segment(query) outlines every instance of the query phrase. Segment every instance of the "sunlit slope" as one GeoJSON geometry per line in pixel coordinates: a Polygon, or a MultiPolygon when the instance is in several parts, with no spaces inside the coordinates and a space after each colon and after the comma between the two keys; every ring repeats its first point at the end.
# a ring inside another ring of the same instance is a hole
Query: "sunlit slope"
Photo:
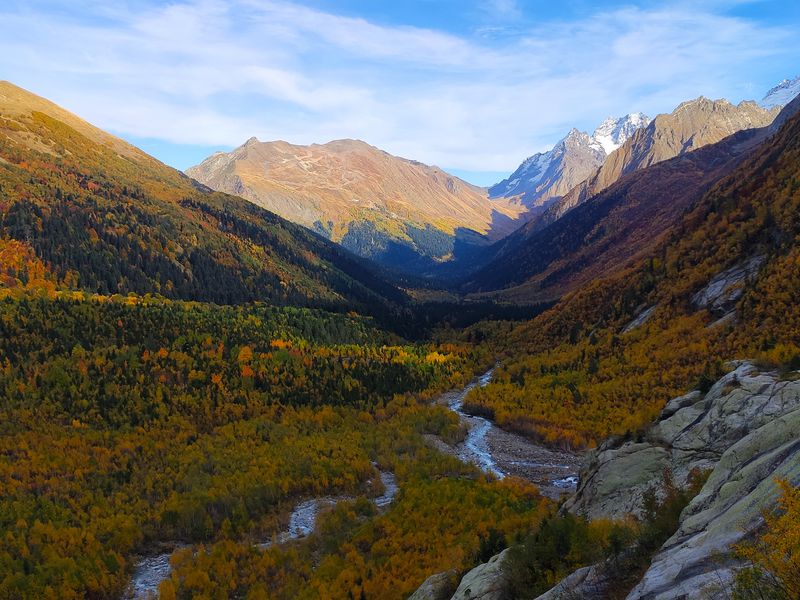
{"type": "MultiPolygon", "coordinates": [[[[38,257],[55,279],[67,285],[101,293],[153,293],[172,298],[230,303],[261,300],[275,303],[380,310],[403,295],[380,279],[358,259],[329,242],[239,198],[206,190],[179,172],[45,100],[6,82],[0,84],[0,234],[3,244],[38,257]]],[[[25,280],[24,273],[6,274],[8,280],[25,280]]]]}

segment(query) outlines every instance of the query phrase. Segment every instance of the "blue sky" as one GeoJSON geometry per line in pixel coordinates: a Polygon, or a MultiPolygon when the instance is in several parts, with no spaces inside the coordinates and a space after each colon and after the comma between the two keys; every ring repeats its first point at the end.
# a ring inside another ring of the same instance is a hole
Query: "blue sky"
{"type": "Polygon", "coordinates": [[[605,117],[639,110],[651,115],[672,110],[681,101],[702,95],[733,100],[760,99],[774,83],[800,73],[800,3],[796,0],[704,0],[620,1],[558,0],[217,0],[5,0],[0,7],[0,76],[57,102],[90,121],[133,142],[169,164],[184,169],[215,151],[233,148],[255,134],[261,140],[281,139],[300,144],[358,137],[391,153],[438,165],[479,184],[489,184],[508,174],[528,155],[549,148],[573,126],[590,131],[605,117]]]}

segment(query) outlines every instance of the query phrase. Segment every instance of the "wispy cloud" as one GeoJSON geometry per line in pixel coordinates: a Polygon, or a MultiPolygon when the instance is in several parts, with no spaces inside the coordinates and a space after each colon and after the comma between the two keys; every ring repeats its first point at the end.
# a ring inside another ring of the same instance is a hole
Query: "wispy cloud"
{"type": "MultiPolygon", "coordinates": [[[[189,144],[236,146],[250,136],[307,143],[343,137],[359,137],[394,153],[449,167],[473,170],[511,170],[526,155],[550,145],[572,125],[587,127],[608,115],[640,110],[651,113],[668,110],[682,100],[702,94],[740,96],[763,66],[781,60],[790,65],[800,46],[796,25],[771,25],[729,16],[718,3],[702,8],[682,2],[651,8],[630,7],[595,13],[582,19],[533,25],[497,39],[402,25],[387,25],[325,12],[285,0],[178,0],[168,4],[133,2],[127,5],[86,2],[80,13],[64,0],[35,0],[0,7],[0,66],[5,77],[53,99],[103,127],[125,134],[189,144]]],[[[486,0],[483,7],[507,18],[519,16],[520,6],[512,0],[486,0]]]]}
{"type": "Polygon", "coordinates": [[[518,0],[483,0],[483,10],[491,17],[506,19],[517,19],[522,17],[523,12],[518,0]]]}

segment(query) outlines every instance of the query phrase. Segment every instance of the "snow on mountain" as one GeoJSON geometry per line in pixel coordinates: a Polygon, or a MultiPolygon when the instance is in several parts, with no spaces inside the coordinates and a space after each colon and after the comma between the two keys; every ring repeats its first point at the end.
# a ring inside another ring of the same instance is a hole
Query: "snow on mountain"
{"type": "Polygon", "coordinates": [[[650,118],[640,112],[636,112],[620,118],[609,117],[605,119],[595,131],[592,137],[602,146],[606,154],[609,154],[621,146],[637,129],[645,127],[650,123],[650,118]]]}
{"type": "Polygon", "coordinates": [[[760,103],[762,107],[769,109],[776,107],[781,107],[787,105],[796,97],[800,94],[800,75],[792,79],[785,79],[776,86],[769,90],[760,103]]]}
{"type": "Polygon", "coordinates": [[[522,195],[530,205],[538,204],[538,200],[545,200],[554,195],[563,194],[566,190],[561,188],[573,185],[586,176],[605,159],[606,154],[601,144],[586,133],[573,129],[549,151],[535,154],[525,160],[509,178],[490,188],[489,193],[491,198],[510,197],[522,195]]]}
{"type": "Polygon", "coordinates": [[[593,135],[573,129],[549,151],[538,153],[526,159],[510,177],[490,188],[489,193],[491,198],[522,196],[529,206],[542,206],[551,198],[562,195],[579,183],[604,162],[606,156],[621,146],[636,130],[649,124],[650,119],[642,113],[633,113],[619,118],[609,117],[602,122],[593,135]]]}

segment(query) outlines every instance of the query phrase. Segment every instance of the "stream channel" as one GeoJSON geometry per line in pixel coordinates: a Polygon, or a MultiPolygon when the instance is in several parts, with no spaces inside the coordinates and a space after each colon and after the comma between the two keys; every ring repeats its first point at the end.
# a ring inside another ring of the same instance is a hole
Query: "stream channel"
{"type": "MultiPolygon", "coordinates": [[[[578,480],[577,475],[582,456],[576,454],[549,449],[536,444],[522,436],[502,430],[486,419],[466,414],[462,409],[465,398],[475,386],[485,386],[492,380],[493,368],[462,389],[443,394],[438,402],[447,406],[457,414],[468,430],[465,440],[456,446],[449,446],[436,436],[426,436],[429,442],[441,450],[459,457],[463,461],[473,463],[481,469],[498,477],[515,476],[525,479],[537,485],[543,495],[554,498],[574,491],[578,480]]],[[[291,513],[287,529],[271,539],[254,545],[263,550],[274,544],[279,544],[308,536],[313,532],[319,512],[349,498],[344,496],[308,499],[297,504],[291,513]]],[[[170,559],[172,551],[142,559],[137,563],[127,598],[138,600],[156,597],[159,584],[171,575],[170,559]]],[[[382,509],[390,505],[399,490],[393,473],[381,471],[380,476],[385,492],[373,500],[377,507],[382,509]]]]}

